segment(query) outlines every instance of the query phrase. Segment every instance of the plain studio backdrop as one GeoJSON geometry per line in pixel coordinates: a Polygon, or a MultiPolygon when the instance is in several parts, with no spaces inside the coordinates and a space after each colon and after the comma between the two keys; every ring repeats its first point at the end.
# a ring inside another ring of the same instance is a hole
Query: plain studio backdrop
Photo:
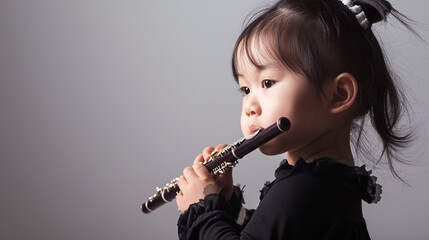
{"type": "MultiPolygon", "coordinates": [[[[94,0],[65,1],[49,0],[28,1],[16,0],[1,0],[0,8],[0,239],[10,240],[27,239],[47,240],[90,239],[176,239],[178,212],[175,202],[168,204],[148,215],[140,213],[140,204],[155,193],[155,186],[161,187],[174,178],[180,176],[183,168],[191,164],[194,158],[206,146],[234,142],[242,136],[239,124],[242,97],[232,76],[230,62],[233,46],[247,15],[270,1],[228,0],[205,1],[199,0],[134,1],[94,0]]],[[[383,186],[382,201],[374,205],[362,204],[369,231],[373,239],[429,239],[428,216],[429,189],[428,134],[429,85],[427,80],[429,57],[428,45],[394,23],[375,26],[396,72],[405,82],[411,105],[410,117],[402,122],[408,126],[410,118],[416,128],[417,139],[405,155],[413,162],[411,166],[399,166],[400,173],[410,186],[395,180],[382,165],[374,170],[383,186]]],[[[273,171],[284,156],[266,157],[256,151],[241,160],[235,171],[235,182],[245,186],[246,207],[254,208],[258,205],[259,190],[267,180],[273,180],[273,171]]],[[[428,2],[423,0],[405,1],[394,0],[393,4],[396,8],[417,21],[414,26],[424,40],[429,41],[428,2]]]]}

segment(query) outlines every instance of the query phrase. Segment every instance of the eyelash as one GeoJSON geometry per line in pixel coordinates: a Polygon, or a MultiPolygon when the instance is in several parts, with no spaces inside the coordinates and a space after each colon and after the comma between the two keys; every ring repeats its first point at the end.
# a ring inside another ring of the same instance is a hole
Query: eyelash
{"type": "MultiPolygon", "coordinates": [[[[275,84],[275,81],[266,79],[261,82],[262,89],[263,88],[267,88],[267,89],[271,87],[275,84]]],[[[245,86],[244,86],[240,88],[240,90],[244,95],[248,95],[250,92],[250,88],[249,88],[245,86]]]]}

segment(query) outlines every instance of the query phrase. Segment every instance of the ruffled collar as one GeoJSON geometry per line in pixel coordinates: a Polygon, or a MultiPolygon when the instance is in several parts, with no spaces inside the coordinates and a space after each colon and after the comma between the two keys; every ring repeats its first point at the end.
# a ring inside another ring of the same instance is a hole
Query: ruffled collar
{"type": "Polygon", "coordinates": [[[295,164],[296,165],[290,165],[286,159],[281,162],[279,167],[275,170],[275,180],[271,182],[267,182],[262,190],[260,199],[262,199],[271,187],[275,183],[296,173],[302,171],[306,171],[315,174],[322,174],[331,178],[340,184],[344,185],[357,195],[363,200],[369,203],[377,203],[381,198],[382,186],[376,183],[377,177],[371,175],[373,171],[367,171],[364,165],[360,167],[356,166],[349,166],[339,163],[334,158],[324,157],[315,160],[309,163],[305,162],[304,158],[299,158],[295,164]]]}

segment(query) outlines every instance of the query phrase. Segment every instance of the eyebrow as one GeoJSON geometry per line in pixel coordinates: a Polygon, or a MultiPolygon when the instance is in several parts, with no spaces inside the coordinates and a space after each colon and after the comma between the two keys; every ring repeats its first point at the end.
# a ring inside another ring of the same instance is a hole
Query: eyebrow
{"type": "MultiPolygon", "coordinates": [[[[254,64],[258,70],[260,72],[265,70],[269,68],[274,68],[272,69],[280,70],[282,67],[278,64],[274,62],[269,62],[269,63],[261,65],[258,65],[254,64]]],[[[239,77],[243,77],[243,75],[237,71],[237,76],[239,77]]]]}

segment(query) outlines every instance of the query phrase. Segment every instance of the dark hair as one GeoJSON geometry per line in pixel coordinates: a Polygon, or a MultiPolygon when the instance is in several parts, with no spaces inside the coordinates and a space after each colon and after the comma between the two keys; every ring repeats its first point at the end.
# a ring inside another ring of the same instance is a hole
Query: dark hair
{"type": "Polygon", "coordinates": [[[393,175],[402,180],[394,167],[394,162],[405,162],[400,156],[399,150],[407,145],[411,139],[412,133],[403,133],[398,126],[398,122],[404,109],[405,97],[399,89],[390,71],[382,49],[370,26],[376,22],[385,21],[389,13],[411,30],[408,23],[409,19],[394,9],[388,1],[382,0],[355,0],[353,4],[361,6],[370,24],[367,29],[361,27],[354,13],[339,0],[280,0],[270,7],[255,15],[251,18],[236,42],[233,54],[232,64],[234,77],[238,82],[237,61],[237,55],[241,48],[248,58],[257,68],[261,65],[253,58],[249,44],[250,40],[269,57],[274,59],[288,69],[305,76],[318,91],[322,92],[321,86],[325,80],[334,77],[343,72],[347,72],[353,75],[358,83],[358,91],[357,100],[358,110],[355,117],[354,125],[357,132],[355,142],[355,151],[365,147],[360,142],[362,136],[365,117],[369,116],[371,122],[382,142],[382,150],[380,156],[374,161],[378,164],[384,155],[393,175]]]}

